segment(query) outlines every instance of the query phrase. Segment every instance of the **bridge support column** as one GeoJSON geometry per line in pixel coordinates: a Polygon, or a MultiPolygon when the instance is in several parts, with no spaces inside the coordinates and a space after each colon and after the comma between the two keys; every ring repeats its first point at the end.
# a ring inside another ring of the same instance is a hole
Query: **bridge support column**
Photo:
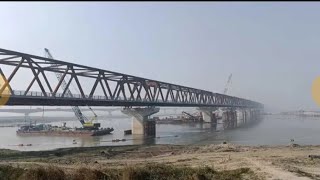
{"type": "Polygon", "coordinates": [[[237,118],[236,123],[237,121],[237,127],[242,126],[243,122],[244,115],[244,111],[241,109],[237,109],[236,112],[237,118]]]}
{"type": "Polygon", "coordinates": [[[148,107],[146,108],[124,108],[121,112],[132,117],[132,134],[136,135],[155,136],[156,132],[156,130],[155,121],[149,118],[149,116],[158,112],[159,112],[160,108],[148,107]]]}
{"type": "Polygon", "coordinates": [[[246,110],[242,110],[243,117],[242,122],[244,125],[246,123],[247,115],[247,111],[246,110]]]}
{"type": "Polygon", "coordinates": [[[249,122],[250,118],[250,111],[248,109],[244,109],[243,112],[243,124],[245,124],[249,122]]]}
{"type": "Polygon", "coordinates": [[[260,109],[243,109],[242,111],[243,115],[243,118],[242,123],[245,124],[255,123],[255,121],[257,121],[261,120],[261,114],[260,109]]]}
{"type": "Polygon", "coordinates": [[[255,121],[259,121],[261,117],[261,113],[259,109],[252,109],[252,120],[255,121]]]}
{"type": "Polygon", "coordinates": [[[222,113],[222,115],[223,125],[224,129],[228,129],[237,127],[237,112],[235,110],[231,109],[232,110],[227,110],[222,113]]]}
{"type": "Polygon", "coordinates": [[[237,111],[235,110],[230,112],[232,112],[232,120],[231,118],[232,124],[232,128],[236,128],[237,126],[237,118],[238,120],[237,115],[237,111]]]}
{"type": "Polygon", "coordinates": [[[254,121],[258,120],[259,113],[258,110],[254,109],[247,109],[246,111],[245,109],[246,115],[246,120],[245,118],[246,123],[252,123],[250,122],[254,121]]]}
{"type": "Polygon", "coordinates": [[[201,112],[202,116],[203,122],[208,123],[218,124],[217,123],[217,119],[214,112],[215,110],[216,112],[217,108],[208,108],[202,107],[197,109],[201,112]]]}
{"type": "Polygon", "coordinates": [[[256,119],[256,113],[254,109],[251,109],[251,121],[255,121],[256,119]]]}
{"type": "Polygon", "coordinates": [[[237,124],[237,127],[239,127],[245,124],[246,122],[247,114],[245,109],[238,109],[237,111],[236,109],[237,117],[237,122],[236,120],[237,124]]]}

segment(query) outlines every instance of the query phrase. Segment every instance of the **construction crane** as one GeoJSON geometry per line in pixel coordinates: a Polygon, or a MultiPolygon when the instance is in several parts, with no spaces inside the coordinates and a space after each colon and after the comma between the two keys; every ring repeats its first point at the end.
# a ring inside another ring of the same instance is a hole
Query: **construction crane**
{"type": "MultiPolygon", "coordinates": [[[[97,129],[100,127],[100,123],[93,123],[93,120],[95,120],[97,116],[96,114],[90,106],[88,106],[91,111],[94,115],[90,121],[88,119],[85,115],[83,115],[79,107],[77,106],[73,106],[72,109],[75,115],[78,119],[82,125],[84,129],[97,129]]],[[[63,79],[61,84],[66,96],[73,97],[73,96],[67,85],[66,81],[63,79]]],[[[54,59],[50,52],[46,47],[45,49],[45,56],[50,59],[54,59]]],[[[56,72],[55,74],[59,82],[62,78],[62,73],[60,73],[56,72]]],[[[57,66],[55,63],[52,67],[57,66]]]]}
{"type": "Polygon", "coordinates": [[[195,121],[199,121],[199,117],[197,117],[193,115],[191,115],[191,114],[184,111],[182,111],[182,115],[183,114],[189,117],[190,118],[191,118],[195,121]]]}
{"type": "Polygon", "coordinates": [[[230,86],[232,77],[232,73],[231,73],[228,78],[228,80],[225,87],[223,91],[223,94],[227,94],[229,86],[230,86]]]}
{"type": "MultiPolygon", "coordinates": [[[[232,73],[231,73],[228,78],[227,82],[223,91],[223,95],[224,93],[226,95],[229,89],[229,87],[232,81],[231,82],[232,78],[232,73]]],[[[220,113],[223,111],[229,109],[227,108],[218,108],[220,109],[220,113]]]]}

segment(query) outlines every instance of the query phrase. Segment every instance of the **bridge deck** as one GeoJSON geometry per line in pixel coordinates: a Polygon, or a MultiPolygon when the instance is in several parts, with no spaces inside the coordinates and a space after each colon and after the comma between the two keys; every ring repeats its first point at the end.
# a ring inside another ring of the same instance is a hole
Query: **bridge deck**
{"type": "Polygon", "coordinates": [[[87,95],[84,99],[80,94],[74,94],[73,97],[63,97],[63,93],[58,93],[54,96],[49,93],[45,97],[42,92],[33,92],[35,91],[28,92],[28,96],[24,95],[24,91],[14,91],[14,95],[9,95],[3,94],[2,96],[3,98],[8,97],[9,99],[6,105],[11,106],[39,105],[50,106],[88,106],[86,105],[93,106],[160,106],[183,107],[235,107],[250,108],[250,106],[241,105],[211,104],[200,104],[189,102],[180,102],[168,101],[164,102],[160,100],[152,101],[148,99],[143,99],[139,100],[133,99],[126,99],[122,97],[118,97],[117,99],[112,99],[105,96],[93,96],[91,97],[87,95]]]}

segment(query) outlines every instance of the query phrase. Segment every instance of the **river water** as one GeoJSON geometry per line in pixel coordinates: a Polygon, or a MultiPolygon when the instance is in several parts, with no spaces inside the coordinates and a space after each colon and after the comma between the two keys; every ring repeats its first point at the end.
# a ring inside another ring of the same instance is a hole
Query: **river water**
{"type": "MultiPolygon", "coordinates": [[[[65,147],[79,147],[115,145],[142,144],[180,144],[184,145],[193,144],[206,144],[219,143],[226,141],[230,143],[248,145],[288,145],[293,138],[295,143],[303,145],[320,144],[320,118],[312,117],[304,117],[277,115],[265,115],[261,122],[251,126],[238,128],[231,130],[220,130],[219,125],[216,130],[205,124],[185,124],[181,125],[165,124],[157,124],[156,129],[156,138],[146,139],[140,136],[124,135],[123,131],[131,128],[131,119],[126,117],[114,118],[110,117],[103,120],[98,120],[102,127],[112,127],[116,130],[112,134],[99,137],[68,137],[46,136],[35,136],[23,137],[15,135],[18,127],[0,127],[0,148],[19,150],[23,151],[36,150],[46,150],[65,147]],[[112,139],[127,139],[123,142],[112,142],[112,139]],[[18,146],[18,144],[32,144],[32,146],[18,146]],[[73,144],[74,138],[78,144],[73,144]]],[[[74,120],[66,121],[67,125],[72,127],[76,126],[80,127],[80,123],[74,120]]],[[[50,124],[62,125],[62,122],[54,122],[50,124]]]]}

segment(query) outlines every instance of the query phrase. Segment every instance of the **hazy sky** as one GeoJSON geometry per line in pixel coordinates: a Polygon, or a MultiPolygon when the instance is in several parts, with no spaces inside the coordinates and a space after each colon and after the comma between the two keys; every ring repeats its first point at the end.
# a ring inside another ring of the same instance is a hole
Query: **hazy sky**
{"type": "Polygon", "coordinates": [[[311,88],[312,82],[320,73],[320,3],[283,3],[214,2],[190,3],[175,2],[158,2],[154,3],[136,2],[132,3],[126,2],[103,2],[99,3],[71,2],[66,3],[48,2],[8,3],[0,3],[0,48],[9,49],[43,56],[43,48],[48,47],[56,58],[67,61],[100,68],[193,87],[222,93],[230,72],[234,74],[229,94],[265,103],[266,109],[279,110],[311,109],[315,111],[319,109],[311,98],[311,88]]]}

